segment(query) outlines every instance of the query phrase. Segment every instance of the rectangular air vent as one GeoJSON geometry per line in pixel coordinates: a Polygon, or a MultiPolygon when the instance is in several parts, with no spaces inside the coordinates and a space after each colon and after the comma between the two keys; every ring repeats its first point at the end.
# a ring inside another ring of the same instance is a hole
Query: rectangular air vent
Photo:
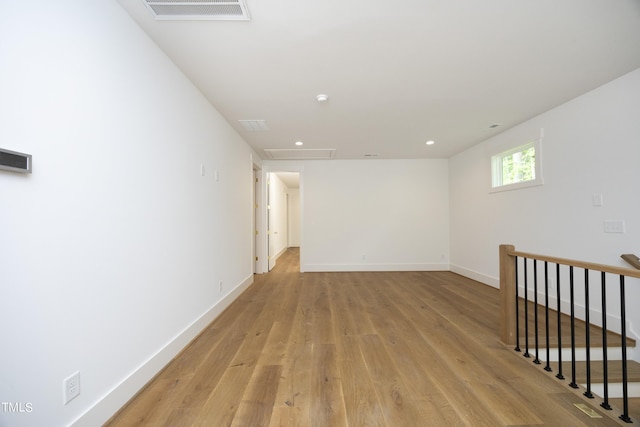
{"type": "Polygon", "coordinates": [[[32,156],[28,154],[21,153],[8,150],[4,149],[0,149],[0,169],[6,170],[14,172],[31,173],[32,171],[32,156]]]}
{"type": "Polygon", "coordinates": [[[335,154],[336,149],[264,149],[265,154],[267,155],[269,159],[278,160],[329,160],[333,158],[335,154]]]}
{"type": "Polygon", "coordinates": [[[169,0],[165,1],[153,0],[142,0],[149,9],[156,20],[250,20],[249,13],[244,0],[169,0]]]}
{"type": "Polygon", "coordinates": [[[238,121],[245,130],[253,132],[260,131],[264,131],[269,130],[265,120],[238,120],[238,121]]]}

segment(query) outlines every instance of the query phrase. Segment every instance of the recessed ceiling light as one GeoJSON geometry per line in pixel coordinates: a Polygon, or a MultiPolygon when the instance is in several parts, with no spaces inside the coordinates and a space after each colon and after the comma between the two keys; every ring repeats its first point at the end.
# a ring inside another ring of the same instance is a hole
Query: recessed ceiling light
{"type": "Polygon", "coordinates": [[[298,146],[302,146],[303,144],[303,142],[302,141],[299,141],[295,142],[295,145],[298,146]]]}
{"type": "Polygon", "coordinates": [[[427,141],[426,140],[426,145],[434,145],[435,143],[435,141],[431,140],[427,141]]]}
{"type": "Polygon", "coordinates": [[[318,94],[316,98],[319,103],[323,103],[327,101],[328,99],[328,95],[324,94],[318,94]]]}

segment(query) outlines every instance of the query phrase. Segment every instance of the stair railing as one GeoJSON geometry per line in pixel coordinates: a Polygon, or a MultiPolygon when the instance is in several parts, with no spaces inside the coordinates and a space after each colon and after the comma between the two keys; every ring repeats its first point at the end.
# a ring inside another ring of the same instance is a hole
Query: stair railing
{"type": "Polygon", "coordinates": [[[640,258],[638,257],[634,254],[622,254],[621,257],[623,259],[635,268],[640,270],[640,258]]]}
{"type": "Polygon", "coordinates": [[[623,410],[619,418],[628,423],[633,422],[629,416],[628,393],[625,277],[640,278],[640,270],[605,265],[516,251],[514,245],[500,245],[500,334],[502,342],[509,345],[515,345],[515,351],[520,352],[520,306],[524,307],[524,357],[530,358],[529,325],[529,311],[534,310],[534,363],[541,364],[539,357],[539,336],[538,319],[539,313],[538,294],[541,290],[538,281],[538,262],[544,263],[544,310],[546,357],[545,371],[552,371],[550,363],[550,309],[556,311],[558,350],[558,373],[556,377],[561,380],[565,378],[562,371],[562,315],[561,284],[568,284],[569,292],[569,307],[571,342],[571,377],[570,388],[579,388],[576,379],[576,283],[574,270],[582,271],[584,279],[584,310],[586,358],[586,390],[584,395],[589,398],[594,398],[591,388],[591,323],[590,312],[599,309],[590,305],[590,272],[600,272],[600,285],[602,342],[603,370],[603,401],[600,406],[608,410],[612,409],[609,403],[609,393],[607,339],[607,295],[611,293],[611,289],[606,280],[607,276],[614,275],[619,277],[620,322],[623,410]],[[552,281],[549,276],[549,265],[555,265],[555,307],[549,307],[549,288],[552,281]],[[561,269],[568,270],[568,279],[563,281],[561,269]],[[524,291],[522,296],[518,289],[522,286],[524,291]],[[529,285],[529,280],[533,280],[533,289],[529,285]],[[529,269],[530,264],[533,270],[532,275],[529,269]]]}

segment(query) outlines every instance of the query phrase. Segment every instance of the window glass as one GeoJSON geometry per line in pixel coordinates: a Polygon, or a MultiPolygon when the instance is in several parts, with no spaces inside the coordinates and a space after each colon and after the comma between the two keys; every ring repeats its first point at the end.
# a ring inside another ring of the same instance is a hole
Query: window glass
{"type": "Polygon", "coordinates": [[[542,181],[540,175],[540,158],[539,153],[540,141],[538,140],[504,151],[492,156],[492,187],[493,191],[507,190],[535,185],[541,185],[542,181]]]}

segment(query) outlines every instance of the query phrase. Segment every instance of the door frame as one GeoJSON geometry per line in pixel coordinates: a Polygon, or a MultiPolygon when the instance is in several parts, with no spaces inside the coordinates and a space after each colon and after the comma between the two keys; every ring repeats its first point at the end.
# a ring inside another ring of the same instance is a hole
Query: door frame
{"type": "Polygon", "coordinates": [[[269,173],[286,172],[293,172],[299,174],[300,184],[299,193],[300,191],[300,272],[304,272],[304,180],[304,167],[301,165],[282,165],[272,164],[270,165],[263,163],[259,179],[261,191],[258,212],[259,220],[258,237],[255,244],[259,246],[262,256],[258,255],[257,273],[269,272],[268,253],[267,218],[268,213],[267,208],[267,178],[269,173]]]}

